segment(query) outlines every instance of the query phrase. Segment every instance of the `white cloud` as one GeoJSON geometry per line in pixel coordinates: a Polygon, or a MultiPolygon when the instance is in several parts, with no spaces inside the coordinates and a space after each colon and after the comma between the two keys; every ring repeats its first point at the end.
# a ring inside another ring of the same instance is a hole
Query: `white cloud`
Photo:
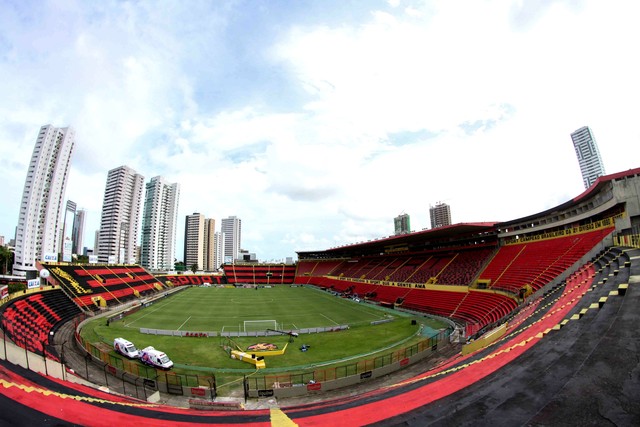
{"type": "Polygon", "coordinates": [[[394,215],[409,212],[414,231],[428,227],[428,206],[442,200],[451,205],[454,222],[508,220],[550,208],[581,193],[582,184],[569,133],[586,124],[594,130],[608,173],[637,167],[640,131],[634,124],[639,114],[639,66],[633,54],[640,31],[634,21],[639,7],[635,2],[450,2],[392,1],[379,3],[369,11],[340,15],[330,2],[313,16],[274,3],[265,8],[239,7],[234,3],[168,2],[161,9],[146,3],[44,3],[41,14],[29,21],[21,4],[8,7],[0,21],[0,163],[10,184],[0,189],[5,208],[0,216],[0,234],[12,235],[29,157],[38,128],[45,123],[76,128],[78,141],[66,196],[89,210],[90,227],[97,228],[107,170],[126,163],[149,178],[158,174],[181,184],[180,216],[199,211],[218,220],[233,214],[243,219],[243,246],[264,259],[280,259],[299,250],[320,249],[392,234],[394,215]]]}

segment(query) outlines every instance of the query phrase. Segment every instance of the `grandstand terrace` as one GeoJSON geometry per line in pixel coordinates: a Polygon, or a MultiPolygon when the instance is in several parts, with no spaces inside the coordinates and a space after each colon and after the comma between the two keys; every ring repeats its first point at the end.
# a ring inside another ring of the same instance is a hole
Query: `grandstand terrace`
{"type": "Polygon", "coordinates": [[[74,318],[80,311],[76,305],[59,289],[53,289],[42,292],[28,295],[12,300],[1,308],[1,321],[2,329],[14,343],[36,354],[59,360],[57,352],[54,348],[49,346],[49,340],[59,327],[74,318]]]}
{"type": "Polygon", "coordinates": [[[265,285],[292,284],[296,274],[296,266],[292,264],[275,264],[253,263],[232,263],[230,264],[224,264],[223,268],[226,279],[229,284],[250,284],[265,285]]]}
{"type": "Polygon", "coordinates": [[[41,267],[46,269],[51,273],[47,280],[50,284],[60,286],[69,297],[84,311],[96,311],[111,305],[119,305],[131,300],[155,294],[164,288],[163,284],[158,281],[154,276],[138,265],[77,264],[57,263],[41,263],[41,267]]]}
{"type": "Polygon", "coordinates": [[[389,307],[421,312],[450,319],[463,326],[467,336],[475,335],[504,320],[523,302],[523,289],[530,289],[535,292],[561,280],[562,275],[596,248],[614,229],[614,218],[609,218],[596,223],[510,240],[500,240],[498,228],[493,226],[477,230],[474,225],[460,224],[448,228],[460,227],[454,238],[442,236],[442,229],[435,229],[435,239],[431,241],[429,232],[420,233],[423,239],[405,243],[406,251],[398,251],[397,238],[393,238],[393,252],[385,254],[384,240],[375,242],[377,255],[364,254],[371,248],[360,251],[360,246],[341,248],[338,255],[343,260],[338,264],[327,256],[315,259],[299,253],[303,274],[295,279],[301,283],[312,284],[347,296],[355,296],[389,307]],[[331,274],[316,276],[310,273],[323,263],[331,265],[331,274]],[[479,237],[475,232],[467,233],[471,228],[481,232],[479,237]],[[446,242],[454,244],[450,248],[446,242]]]}
{"type": "Polygon", "coordinates": [[[210,274],[174,274],[170,275],[157,275],[158,280],[170,286],[187,286],[191,285],[198,286],[206,284],[220,284],[224,283],[223,276],[210,274]]]}

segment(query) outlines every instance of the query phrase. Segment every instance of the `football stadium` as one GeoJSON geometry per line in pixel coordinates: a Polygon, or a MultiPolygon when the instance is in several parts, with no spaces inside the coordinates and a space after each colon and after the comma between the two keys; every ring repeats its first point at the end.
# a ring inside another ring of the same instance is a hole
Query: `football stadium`
{"type": "Polygon", "coordinates": [[[3,335],[0,419],[4,425],[114,425],[173,426],[206,424],[254,426],[383,425],[640,425],[640,350],[640,168],[599,177],[585,192],[553,208],[502,223],[462,223],[315,251],[300,251],[296,264],[225,264],[223,274],[154,274],[134,264],[81,264],[41,261],[39,282],[23,292],[2,295],[1,326],[3,335]]]}

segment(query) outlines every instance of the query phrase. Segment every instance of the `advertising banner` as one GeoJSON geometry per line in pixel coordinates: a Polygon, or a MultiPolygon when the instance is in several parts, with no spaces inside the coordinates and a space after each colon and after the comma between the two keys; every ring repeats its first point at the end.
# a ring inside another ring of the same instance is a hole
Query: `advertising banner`
{"type": "Polygon", "coordinates": [[[58,260],[58,254],[56,253],[46,253],[43,260],[46,262],[57,262],[58,260]]]}
{"type": "Polygon", "coordinates": [[[66,262],[71,262],[72,260],[72,243],[71,239],[67,238],[66,238],[63,244],[63,261],[66,262]]]}
{"type": "Polygon", "coordinates": [[[27,288],[30,289],[36,288],[40,287],[40,280],[39,278],[37,279],[27,280],[27,288]]]}

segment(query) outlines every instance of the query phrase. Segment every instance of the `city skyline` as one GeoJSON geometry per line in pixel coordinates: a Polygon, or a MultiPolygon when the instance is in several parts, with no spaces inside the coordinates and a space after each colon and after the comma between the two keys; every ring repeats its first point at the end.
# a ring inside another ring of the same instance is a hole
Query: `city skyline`
{"type": "MultiPolygon", "coordinates": [[[[640,35],[634,19],[640,12],[638,2],[559,1],[555,2],[448,2],[393,0],[362,2],[255,2],[165,2],[161,8],[152,3],[26,1],[5,3],[0,18],[0,157],[6,184],[0,188],[0,233],[8,241],[14,237],[34,132],[44,123],[75,128],[77,145],[69,172],[66,197],[85,210],[85,246],[92,246],[100,222],[105,174],[117,165],[127,164],[145,177],[161,175],[182,186],[178,218],[200,211],[215,219],[235,215],[243,220],[242,245],[265,260],[295,257],[295,251],[317,250],[389,236],[391,219],[401,211],[410,212],[413,230],[429,228],[428,202],[442,199],[455,208],[455,222],[492,222],[524,217],[566,202],[584,189],[568,134],[586,124],[596,131],[601,155],[609,174],[636,168],[640,152],[640,131],[637,127],[640,65],[631,54],[640,35]],[[578,69],[577,57],[589,59],[589,66],[578,69]]],[[[179,220],[176,254],[182,253],[184,222],[179,220]]]]}

